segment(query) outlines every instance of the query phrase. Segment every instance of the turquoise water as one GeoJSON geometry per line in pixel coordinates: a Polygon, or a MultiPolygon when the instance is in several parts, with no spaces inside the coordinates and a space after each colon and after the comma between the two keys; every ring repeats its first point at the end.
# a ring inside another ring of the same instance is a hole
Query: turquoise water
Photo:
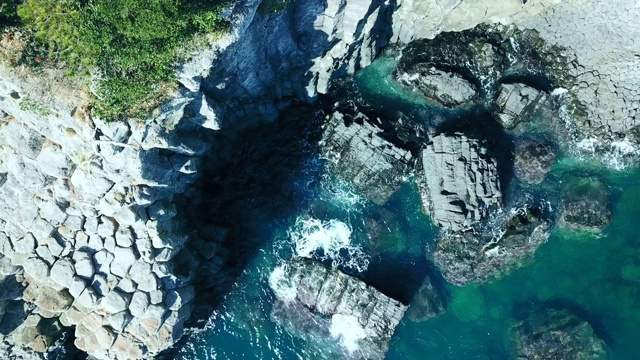
{"type": "MultiPolygon", "coordinates": [[[[563,155],[537,191],[554,202],[563,183],[576,176],[597,177],[610,188],[613,217],[611,224],[599,235],[554,227],[549,239],[524,266],[499,279],[486,284],[461,287],[444,284],[448,295],[445,314],[423,322],[412,322],[405,317],[395,332],[387,359],[513,359],[513,344],[508,332],[516,314],[536,304],[559,304],[570,307],[588,319],[599,336],[605,340],[610,359],[639,359],[640,355],[640,233],[636,220],[640,218],[640,169],[614,171],[597,162],[563,155]]],[[[293,238],[298,235],[295,224],[313,219],[319,222],[340,221],[351,230],[351,248],[361,252],[342,251],[333,255],[347,266],[365,260],[369,267],[363,274],[351,267],[352,273],[360,276],[384,292],[407,302],[431,267],[427,261],[437,233],[421,210],[416,186],[410,181],[397,192],[384,207],[375,206],[350,193],[348,187],[327,177],[321,166],[308,166],[292,191],[308,200],[288,217],[259,224],[266,239],[224,300],[207,329],[192,337],[178,355],[178,359],[335,359],[337,350],[325,341],[304,341],[293,337],[271,320],[270,315],[274,295],[269,285],[269,277],[275,267],[295,252],[293,238]],[[376,231],[375,241],[368,238],[374,227],[376,231]]],[[[430,109],[426,103],[391,81],[390,73],[395,63],[393,57],[383,57],[355,77],[361,101],[378,104],[380,111],[419,114],[430,109]]],[[[322,161],[312,158],[314,164],[322,161]]]]}

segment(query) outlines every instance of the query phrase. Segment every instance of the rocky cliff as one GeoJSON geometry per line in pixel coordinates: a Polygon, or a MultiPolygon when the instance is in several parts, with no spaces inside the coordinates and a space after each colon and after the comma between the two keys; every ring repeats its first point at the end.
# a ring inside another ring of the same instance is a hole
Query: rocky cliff
{"type": "MultiPolygon", "coordinates": [[[[584,111],[580,125],[581,136],[598,135],[597,143],[628,155],[637,154],[622,145],[636,140],[624,132],[636,126],[638,48],[635,3],[623,0],[591,2],[580,0],[552,1],[486,0],[441,2],[408,0],[396,1],[326,0],[292,1],[283,12],[269,15],[257,14],[258,0],[237,1],[230,14],[234,27],[229,35],[193,57],[179,69],[180,90],[146,121],[130,119],[121,123],[105,123],[91,116],[85,90],[54,71],[36,76],[27,70],[0,68],[0,257],[0,308],[5,309],[0,324],[5,350],[17,355],[19,345],[42,353],[74,334],[76,347],[98,358],[148,358],[171,346],[183,333],[183,324],[190,316],[194,293],[192,281],[204,259],[218,267],[225,261],[220,249],[224,228],[205,238],[187,231],[182,220],[178,194],[197,199],[190,186],[198,179],[201,159],[215,159],[209,133],[223,129],[240,129],[260,121],[276,120],[279,110],[296,101],[310,102],[329,90],[332,80],[367,66],[385,45],[432,37],[443,31],[462,31],[483,22],[515,23],[522,28],[535,29],[544,41],[562,47],[562,53],[571,59],[569,89],[584,111]],[[188,244],[197,244],[198,255],[184,246],[188,244]]],[[[524,89],[503,89],[501,107],[511,120],[531,104],[520,102],[524,89]]],[[[405,153],[399,151],[381,156],[380,166],[387,166],[391,157],[405,162],[405,153]]],[[[474,193],[494,199],[500,198],[496,183],[488,191],[474,193]]],[[[381,140],[360,144],[368,148],[387,145],[381,140]]],[[[350,135],[356,142],[363,134],[350,135]]],[[[487,249],[486,258],[497,250],[487,249]]]]}

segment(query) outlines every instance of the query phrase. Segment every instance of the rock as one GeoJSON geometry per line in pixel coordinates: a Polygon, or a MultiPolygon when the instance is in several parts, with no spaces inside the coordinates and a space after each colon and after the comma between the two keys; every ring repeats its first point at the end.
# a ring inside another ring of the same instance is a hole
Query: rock
{"type": "Polygon", "coordinates": [[[130,268],[132,267],[136,260],[136,256],[132,248],[116,247],[114,251],[114,258],[112,263],[110,267],[111,273],[118,276],[123,277],[127,274],[130,268]]]}
{"type": "Polygon", "coordinates": [[[128,309],[131,299],[131,295],[121,292],[117,290],[113,290],[100,300],[100,306],[105,309],[109,313],[114,314],[128,309]]]}
{"type": "Polygon", "coordinates": [[[421,193],[423,208],[431,218],[435,225],[446,228],[452,231],[461,231],[469,229],[472,225],[483,219],[492,211],[502,208],[502,199],[496,161],[489,153],[482,141],[468,138],[462,134],[457,133],[453,135],[442,134],[433,137],[422,152],[421,167],[417,175],[417,179],[421,193]]]}
{"type": "Polygon", "coordinates": [[[144,315],[149,305],[150,305],[149,300],[149,295],[145,292],[139,291],[135,291],[132,296],[129,308],[129,310],[134,317],[140,317],[144,315]]]}
{"type": "Polygon", "coordinates": [[[133,233],[130,227],[126,227],[120,226],[122,227],[119,227],[115,237],[117,245],[124,248],[128,248],[132,246],[135,240],[134,237],[133,233]]]}
{"type": "Polygon", "coordinates": [[[277,302],[271,316],[294,335],[305,338],[321,337],[338,340],[342,347],[341,354],[346,352],[358,359],[383,359],[388,348],[390,339],[397,325],[405,313],[406,307],[399,302],[386,296],[355,278],[344,274],[336,270],[328,269],[318,263],[305,259],[295,259],[287,264],[287,268],[279,279],[271,279],[270,283],[276,294],[277,302]]]}
{"type": "Polygon", "coordinates": [[[113,220],[110,218],[103,216],[100,219],[100,223],[98,226],[97,233],[103,238],[113,238],[117,227],[117,223],[113,220]]]}
{"type": "Polygon", "coordinates": [[[141,260],[138,260],[133,264],[129,270],[128,275],[130,279],[137,283],[142,283],[149,274],[151,274],[151,265],[141,260]]]}
{"type": "Polygon", "coordinates": [[[175,206],[172,202],[166,201],[160,200],[162,201],[157,201],[153,204],[147,209],[149,218],[153,220],[161,221],[165,221],[170,219],[176,215],[177,211],[175,206]]]}
{"type": "Polygon", "coordinates": [[[198,166],[197,167],[196,159],[192,157],[188,157],[180,154],[174,154],[169,157],[169,160],[174,170],[182,173],[187,175],[196,174],[198,166]]]}
{"type": "Polygon", "coordinates": [[[438,240],[437,247],[433,255],[435,263],[446,280],[456,285],[463,286],[471,282],[484,282],[503,275],[512,269],[519,266],[534,253],[538,246],[545,242],[549,234],[550,224],[540,207],[525,204],[494,215],[484,224],[480,224],[470,231],[462,233],[454,233],[442,232],[438,240]]]}
{"type": "Polygon", "coordinates": [[[551,169],[556,157],[553,147],[541,140],[530,138],[516,139],[516,144],[514,164],[514,175],[521,181],[528,184],[538,184],[542,182],[547,174],[551,169]]]}
{"type": "Polygon", "coordinates": [[[37,297],[33,303],[39,308],[47,311],[56,315],[56,316],[68,309],[71,305],[74,299],[67,290],[57,291],[53,289],[46,287],[39,287],[37,291],[38,293],[37,297]]]}
{"type": "Polygon", "coordinates": [[[605,344],[595,333],[592,327],[588,322],[564,309],[551,309],[547,308],[531,312],[526,318],[511,329],[512,334],[516,341],[518,359],[605,359],[607,354],[605,344]]]}
{"type": "Polygon", "coordinates": [[[114,259],[113,254],[108,251],[104,249],[94,254],[93,258],[94,258],[95,267],[96,271],[105,274],[110,274],[111,270],[110,266],[114,259]]]}
{"type": "Polygon", "coordinates": [[[329,171],[339,178],[349,183],[356,191],[377,204],[384,204],[392,194],[398,189],[410,172],[412,160],[410,152],[399,148],[379,136],[381,130],[368,123],[364,115],[358,114],[362,123],[354,122],[345,126],[345,115],[336,112],[326,119],[321,146],[322,155],[329,159],[329,171]]]}
{"type": "Polygon", "coordinates": [[[192,286],[188,286],[176,289],[167,292],[165,304],[170,310],[176,311],[180,309],[184,305],[192,301],[195,295],[194,290],[192,286]]]}
{"type": "Polygon", "coordinates": [[[573,229],[595,232],[600,232],[610,223],[612,215],[609,205],[609,193],[606,184],[596,179],[584,178],[570,180],[563,190],[563,204],[561,210],[561,215],[560,224],[573,229]]]}
{"type": "Polygon", "coordinates": [[[73,264],[69,259],[64,258],[60,259],[54,263],[50,271],[50,276],[53,281],[66,288],[70,287],[73,281],[75,274],[75,268],[73,264]]]}
{"type": "Polygon", "coordinates": [[[543,92],[532,87],[519,83],[502,84],[498,87],[495,105],[495,112],[498,120],[505,128],[510,129],[514,128],[517,124],[525,120],[534,113],[540,104],[546,100],[546,94],[543,92]]]}
{"type": "Polygon", "coordinates": [[[152,273],[148,274],[139,280],[141,281],[136,283],[138,284],[138,289],[143,291],[150,292],[151,292],[158,289],[160,284],[159,283],[157,277],[152,273]]]}
{"type": "Polygon", "coordinates": [[[127,311],[124,311],[108,316],[108,321],[110,326],[117,331],[122,332],[128,324],[132,319],[131,314],[127,311]]]}
{"type": "Polygon", "coordinates": [[[75,264],[75,270],[77,275],[86,279],[91,279],[95,273],[94,266],[91,255],[85,252],[81,251],[76,251],[73,257],[75,264]]]}
{"type": "Polygon", "coordinates": [[[25,273],[35,279],[45,279],[49,277],[49,273],[50,269],[48,265],[42,260],[38,258],[29,258],[23,266],[25,273]]]}
{"type": "Polygon", "coordinates": [[[91,287],[86,287],[82,293],[76,299],[77,303],[84,307],[84,308],[91,309],[95,308],[98,302],[98,297],[95,292],[95,290],[91,287]]]}
{"type": "Polygon", "coordinates": [[[95,290],[97,295],[101,297],[105,295],[109,292],[109,287],[107,279],[107,277],[101,274],[95,274],[91,283],[91,285],[94,289],[95,290]]]}
{"type": "Polygon", "coordinates": [[[409,308],[407,310],[406,315],[410,320],[419,322],[420,321],[425,321],[442,313],[445,311],[444,299],[439,290],[435,287],[431,276],[428,274],[420,288],[411,301],[409,308]]]}
{"type": "Polygon", "coordinates": [[[61,225],[66,219],[66,215],[55,202],[49,201],[44,205],[40,207],[40,216],[52,225],[57,226],[61,225]]]}
{"type": "Polygon", "coordinates": [[[19,240],[13,241],[13,248],[16,253],[25,254],[29,255],[33,253],[36,245],[36,241],[32,234],[28,233],[23,238],[19,240]]]}
{"type": "Polygon", "coordinates": [[[459,106],[470,103],[478,96],[475,87],[460,74],[453,72],[445,71],[426,64],[417,63],[410,69],[405,68],[402,73],[396,73],[396,80],[402,84],[420,92],[429,100],[442,106],[450,108],[459,106]]]}
{"type": "Polygon", "coordinates": [[[71,283],[68,290],[71,295],[75,298],[78,298],[82,292],[83,292],[86,287],[86,283],[85,282],[82,278],[78,276],[74,276],[72,279],[71,283]]]}

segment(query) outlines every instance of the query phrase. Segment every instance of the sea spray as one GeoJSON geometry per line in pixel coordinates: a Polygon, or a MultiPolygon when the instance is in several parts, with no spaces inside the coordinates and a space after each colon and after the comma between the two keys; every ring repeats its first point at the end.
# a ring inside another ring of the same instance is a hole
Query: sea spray
{"type": "Polygon", "coordinates": [[[347,350],[350,353],[356,352],[360,348],[357,342],[367,336],[365,329],[360,324],[357,318],[352,315],[334,314],[331,319],[330,333],[333,338],[339,339],[341,343],[347,350]]]}
{"type": "Polygon", "coordinates": [[[334,267],[350,268],[359,272],[363,272],[367,269],[369,262],[369,257],[365,255],[360,247],[351,243],[351,238],[352,230],[347,224],[341,221],[333,219],[328,221],[323,221],[310,217],[305,216],[297,218],[295,225],[288,231],[288,236],[291,242],[295,256],[307,258],[313,258],[322,261],[330,261],[334,267]]]}

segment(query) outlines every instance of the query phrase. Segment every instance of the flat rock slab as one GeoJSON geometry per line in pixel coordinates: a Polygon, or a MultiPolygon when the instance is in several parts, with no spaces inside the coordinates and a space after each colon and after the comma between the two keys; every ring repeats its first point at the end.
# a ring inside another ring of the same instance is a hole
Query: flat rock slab
{"type": "Polygon", "coordinates": [[[502,204],[502,198],[496,162],[480,140],[468,138],[462,134],[458,133],[451,135],[441,134],[433,137],[422,152],[422,167],[418,174],[418,180],[424,210],[431,218],[435,225],[455,231],[467,230],[474,224],[486,217],[490,211],[501,208],[502,204]]]}
{"type": "Polygon", "coordinates": [[[290,291],[275,291],[278,301],[271,315],[294,335],[316,341],[327,340],[334,345],[337,341],[341,346],[342,356],[351,359],[383,359],[394,331],[406,311],[406,306],[398,301],[388,297],[356,278],[347,275],[335,269],[328,269],[321,264],[307,259],[296,259],[287,264],[287,273],[282,279],[290,291]]]}
{"type": "Polygon", "coordinates": [[[322,155],[330,160],[329,169],[334,175],[352,185],[355,191],[377,204],[384,204],[405,180],[411,170],[411,153],[392,144],[379,136],[381,130],[367,122],[364,115],[358,114],[362,123],[352,123],[346,126],[344,114],[336,112],[328,118],[324,130],[321,148],[322,155]]]}

